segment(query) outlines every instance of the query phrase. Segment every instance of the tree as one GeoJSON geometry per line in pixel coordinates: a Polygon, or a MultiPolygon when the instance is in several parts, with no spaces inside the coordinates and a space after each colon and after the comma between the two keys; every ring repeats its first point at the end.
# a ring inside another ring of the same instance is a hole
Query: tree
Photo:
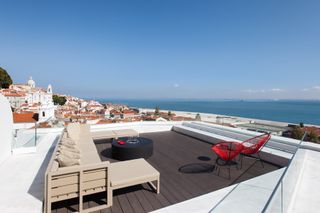
{"type": "Polygon", "coordinates": [[[304,127],[304,123],[303,122],[299,122],[301,123],[299,124],[302,129],[304,127]]]}
{"type": "Polygon", "coordinates": [[[160,107],[158,105],[155,109],[155,113],[153,114],[157,115],[160,115],[160,107]]]}
{"type": "Polygon", "coordinates": [[[293,127],[292,132],[292,138],[299,140],[301,140],[304,134],[304,131],[299,127],[293,127]]]}
{"type": "Polygon", "coordinates": [[[53,101],[55,105],[64,105],[66,102],[67,101],[65,97],[63,96],[53,95],[53,101]]]}
{"type": "Polygon", "coordinates": [[[197,113],[195,118],[196,119],[194,120],[201,121],[201,117],[199,113],[197,113]]]}
{"type": "Polygon", "coordinates": [[[11,78],[9,74],[8,74],[6,70],[0,67],[0,88],[7,88],[13,83],[11,78]]]}
{"type": "Polygon", "coordinates": [[[318,143],[319,141],[319,137],[316,132],[312,130],[311,132],[310,130],[310,133],[308,135],[310,141],[313,142],[318,143]]]}
{"type": "Polygon", "coordinates": [[[168,111],[168,116],[171,117],[172,116],[172,112],[170,111],[168,111]]]}

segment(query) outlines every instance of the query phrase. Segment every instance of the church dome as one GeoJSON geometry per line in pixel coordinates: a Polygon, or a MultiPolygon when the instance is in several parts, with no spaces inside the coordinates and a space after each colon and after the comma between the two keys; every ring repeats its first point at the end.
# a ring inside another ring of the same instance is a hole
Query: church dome
{"type": "Polygon", "coordinates": [[[33,88],[35,87],[35,81],[31,78],[33,77],[30,77],[27,83],[28,85],[29,86],[33,88]]]}

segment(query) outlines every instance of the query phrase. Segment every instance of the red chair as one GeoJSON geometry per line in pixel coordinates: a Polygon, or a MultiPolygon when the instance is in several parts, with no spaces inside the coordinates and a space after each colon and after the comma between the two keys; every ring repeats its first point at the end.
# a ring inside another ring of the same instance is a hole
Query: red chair
{"type": "Polygon", "coordinates": [[[237,163],[233,161],[236,157],[240,154],[244,147],[241,143],[228,141],[224,141],[212,146],[212,151],[214,151],[217,155],[218,156],[216,160],[215,169],[218,170],[218,177],[220,173],[220,167],[223,166],[229,166],[228,168],[229,174],[229,180],[231,176],[230,173],[230,166],[232,165],[237,165],[237,163]]]}
{"type": "Polygon", "coordinates": [[[240,153],[240,168],[242,168],[242,161],[244,156],[247,156],[256,154],[257,156],[257,157],[261,163],[262,167],[264,167],[263,163],[261,160],[260,155],[260,151],[265,144],[269,141],[271,137],[271,133],[265,133],[265,134],[254,137],[242,142],[243,148],[240,153]]]}

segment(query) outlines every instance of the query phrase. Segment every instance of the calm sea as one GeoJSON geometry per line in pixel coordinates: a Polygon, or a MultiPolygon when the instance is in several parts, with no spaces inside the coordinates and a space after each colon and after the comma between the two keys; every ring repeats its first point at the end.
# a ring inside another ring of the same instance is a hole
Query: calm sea
{"type": "Polygon", "coordinates": [[[169,110],[198,112],[219,114],[251,118],[286,122],[291,123],[298,123],[303,122],[303,123],[320,125],[320,101],[181,101],[173,100],[175,101],[165,100],[122,100],[96,99],[102,103],[108,103],[108,102],[125,104],[131,107],[146,108],[154,108],[159,105],[160,109],[169,110]]]}

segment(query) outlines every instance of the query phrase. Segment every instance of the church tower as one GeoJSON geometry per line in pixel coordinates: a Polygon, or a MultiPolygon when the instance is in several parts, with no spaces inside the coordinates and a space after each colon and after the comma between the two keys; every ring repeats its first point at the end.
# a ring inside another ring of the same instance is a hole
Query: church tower
{"type": "Polygon", "coordinates": [[[47,88],[47,93],[53,94],[52,93],[52,87],[50,83],[47,88]]]}

